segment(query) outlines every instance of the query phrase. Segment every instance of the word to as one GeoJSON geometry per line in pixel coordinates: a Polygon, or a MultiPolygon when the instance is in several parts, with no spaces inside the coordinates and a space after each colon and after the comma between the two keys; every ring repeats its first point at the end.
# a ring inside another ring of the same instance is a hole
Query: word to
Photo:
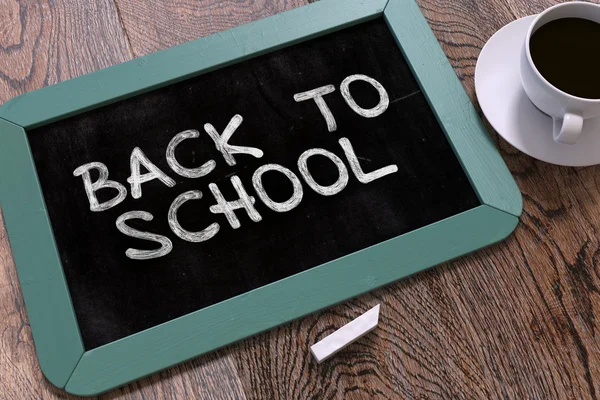
{"type": "MultiPolygon", "coordinates": [[[[252,185],[259,199],[273,212],[284,213],[294,209],[301,203],[304,191],[300,178],[291,170],[279,164],[266,164],[256,169],[252,177],[252,185]],[[280,173],[291,182],[293,189],[291,197],[282,203],[271,200],[262,183],[262,175],[270,171],[280,173]]],[[[332,196],[341,192],[349,182],[349,172],[343,161],[332,152],[319,148],[312,148],[303,152],[297,160],[299,174],[310,189],[322,196],[332,196]],[[329,159],[338,171],[338,180],[334,183],[325,187],[316,182],[308,168],[308,160],[316,155],[329,159]]],[[[81,177],[91,212],[101,212],[116,206],[125,200],[128,194],[126,186],[109,178],[108,166],[100,162],[91,162],[75,168],[73,176],[81,177]],[[95,193],[101,189],[110,189],[116,193],[112,198],[100,203],[95,193]],[[98,170],[98,178],[92,182],[91,170],[98,170]]],[[[374,118],[384,113],[389,105],[389,98],[385,89],[378,81],[365,75],[355,74],[344,79],[340,86],[340,91],[348,106],[356,113],[365,118],[374,118]],[[375,107],[368,109],[361,108],[351,95],[349,84],[358,80],[366,82],[373,86],[379,94],[379,102],[375,107]]],[[[256,199],[249,194],[238,175],[232,175],[230,181],[239,198],[232,201],[226,200],[217,184],[209,183],[208,187],[216,203],[210,206],[209,211],[214,214],[223,214],[231,227],[236,230],[242,226],[234,211],[243,209],[252,221],[258,222],[263,219],[255,207],[256,199]]],[[[160,247],[152,250],[126,249],[126,257],[137,260],[146,260],[164,256],[172,251],[173,243],[167,236],[135,229],[126,223],[134,218],[152,222],[154,216],[147,211],[136,210],[123,213],[116,219],[116,227],[122,234],[135,238],[158,243],[160,247]]],[[[176,186],[176,181],[150,161],[140,148],[136,146],[130,154],[130,175],[127,179],[132,197],[139,200],[142,196],[142,184],[156,179],[168,187],[176,186]],[[142,173],[142,166],[146,172],[142,173]]],[[[229,144],[230,140],[243,121],[243,116],[235,114],[221,134],[210,122],[204,125],[204,130],[229,166],[237,165],[235,155],[246,155],[261,159],[265,153],[259,148],[229,144]]],[[[220,231],[221,225],[216,221],[200,231],[193,232],[185,230],[180,224],[177,217],[178,209],[187,202],[204,198],[200,190],[192,190],[178,195],[170,205],[167,215],[168,224],[173,233],[182,240],[195,243],[208,241],[220,231]]],[[[181,165],[175,157],[176,148],[185,140],[199,138],[199,130],[189,129],[176,134],[167,145],[165,157],[168,165],[175,174],[187,178],[196,179],[209,175],[216,167],[216,161],[210,160],[196,168],[188,168],[181,165]]],[[[366,184],[387,175],[398,171],[397,165],[390,165],[368,173],[364,172],[350,140],[342,136],[339,142],[352,173],[360,183],[366,184]]],[[[293,95],[296,102],[313,100],[324,118],[328,131],[333,133],[337,128],[336,121],[323,96],[335,92],[334,85],[328,85],[293,95]]]]}

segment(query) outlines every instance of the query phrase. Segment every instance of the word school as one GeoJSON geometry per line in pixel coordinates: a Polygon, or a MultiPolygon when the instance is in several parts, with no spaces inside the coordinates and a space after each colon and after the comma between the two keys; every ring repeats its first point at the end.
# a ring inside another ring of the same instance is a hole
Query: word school
{"type": "MultiPolygon", "coordinates": [[[[252,177],[252,185],[258,197],[270,209],[279,213],[287,212],[297,207],[302,201],[304,190],[299,177],[290,169],[278,164],[266,164],[256,169],[252,177]],[[269,171],[275,171],[286,177],[293,185],[293,193],[289,199],[283,202],[277,202],[271,199],[263,186],[262,175],[269,171]]],[[[312,148],[303,152],[297,160],[297,167],[302,178],[310,189],[323,196],[333,196],[342,191],[349,181],[348,169],[342,160],[332,152],[319,148],[312,148]],[[328,158],[338,170],[337,182],[327,186],[319,185],[312,176],[308,168],[308,159],[316,155],[328,158]]],[[[118,205],[127,197],[127,188],[123,184],[109,179],[109,170],[102,162],[92,162],[76,167],[72,175],[81,177],[91,212],[102,212],[118,205]],[[114,197],[101,203],[95,193],[100,189],[112,189],[115,193],[114,197]],[[91,170],[98,170],[99,176],[94,182],[91,178],[91,170]]],[[[384,113],[389,105],[389,97],[384,87],[376,80],[365,75],[356,74],[347,77],[340,85],[340,92],[349,107],[363,118],[374,118],[384,113]],[[366,82],[373,86],[379,94],[379,102],[374,108],[364,109],[357,104],[350,91],[350,83],[359,80],[366,82]]],[[[216,183],[210,183],[208,187],[216,203],[208,208],[212,214],[223,214],[233,229],[238,229],[241,225],[234,211],[244,209],[252,221],[258,222],[263,219],[255,207],[255,198],[249,194],[238,176],[234,175],[229,179],[239,198],[232,201],[226,200],[216,183]]],[[[127,211],[116,219],[116,228],[127,236],[158,243],[161,247],[150,250],[128,248],[124,254],[131,259],[144,260],[162,257],[173,250],[173,242],[164,235],[138,230],[127,225],[127,221],[134,219],[150,221],[155,217],[147,211],[127,211]]],[[[139,200],[142,196],[142,184],[157,179],[169,188],[175,186],[175,181],[147,158],[142,150],[136,146],[130,156],[130,175],[127,179],[132,197],[139,200]],[[146,169],[147,173],[141,173],[142,166],[146,169]]],[[[260,158],[265,154],[261,149],[230,144],[229,140],[243,121],[242,115],[234,115],[221,135],[210,122],[204,125],[204,129],[229,166],[237,165],[235,155],[242,154],[260,158]]],[[[191,190],[177,196],[170,206],[167,215],[167,221],[173,233],[182,240],[197,243],[204,242],[215,236],[221,228],[220,223],[214,222],[201,231],[193,232],[185,230],[180,224],[177,217],[178,210],[185,202],[203,199],[203,193],[198,190],[191,190]]],[[[174,156],[178,145],[188,139],[199,138],[199,130],[184,130],[172,138],[166,149],[166,161],[173,172],[183,177],[195,179],[206,176],[216,168],[216,162],[211,159],[198,168],[188,168],[181,165],[174,156]]],[[[358,181],[365,184],[398,171],[397,165],[390,165],[368,173],[364,172],[349,138],[341,137],[339,142],[352,172],[358,181]]],[[[293,95],[296,102],[313,100],[324,118],[328,131],[333,133],[337,128],[336,120],[323,97],[336,91],[332,84],[293,95]]]]}

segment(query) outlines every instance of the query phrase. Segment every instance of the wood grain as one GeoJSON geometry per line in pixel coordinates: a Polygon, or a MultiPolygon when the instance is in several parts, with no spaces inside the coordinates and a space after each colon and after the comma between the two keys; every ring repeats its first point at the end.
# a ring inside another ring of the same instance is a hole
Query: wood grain
{"type": "MultiPolygon", "coordinates": [[[[365,398],[490,399],[597,399],[600,395],[600,340],[595,318],[600,310],[599,240],[600,222],[600,167],[576,168],[557,167],[533,160],[512,148],[491,131],[524,196],[524,212],[516,232],[507,241],[208,355],[107,394],[105,398],[136,398],[361,399],[365,398]],[[379,302],[382,306],[379,328],[320,366],[313,361],[308,350],[310,345],[379,302]]],[[[82,0],[0,2],[0,102],[22,92],[169,46],[299,5],[300,0],[262,0],[238,2],[117,0],[118,10],[108,2],[97,1],[93,7],[82,0]],[[118,26],[120,17],[126,29],[125,35],[118,26]]],[[[476,60],[482,46],[496,30],[515,19],[538,12],[557,2],[553,0],[418,0],[423,11],[467,91],[475,102],[473,79],[476,60]]],[[[44,382],[38,368],[5,232],[0,231],[0,317],[3,321],[0,345],[0,398],[67,398],[44,382]]]]}
{"type": "MultiPolygon", "coordinates": [[[[595,318],[600,310],[598,263],[599,247],[597,235],[600,221],[597,211],[600,200],[598,180],[599,167],[576,169],[548,165],[525,156],[493,134],[524,195],[524,214],[514,235],[504,242],[454,262],[449,263],[276,330],[245,341],[236,358],[249,398],[328,398],[529,399],[595,399],[599,397],[600,347],[595,318]],[[307,353],[308,346],[377,303],[382,303],[380,327],[325,364],[317,365],[307,353]]],[[[557,2],[517,0],[422,0],[418,3],[474,103],[474,70],[480,49],[494,32],[515,19],[538,12],[557,2]]]]}
{"type": "MultiPolygon", "coordinates": [[[[0,103],[22,93],[80,75],[130,59],[131,55],[125,41],[114,4],[109,0],[101,0],[81,2],[69,0],[61,1],[26,1],[2,0],[0,4],[0,103]]],[[[30,399],[47,398],[56,396],[66,398],[63,393],[46,382],[38,366],[30,330],[3,221],[0,230],[0,306],[1,334],[0,341],[0,399],[30,399]]]]}
{"type": "MultiPolygon", "coordinates": [[[[0,343],[0,399],[38,399],[45,398],[76,399],[54,387],[45,380],[39,368],[35,354],[31,333],[22,299],[6,233],[3,220],[0,214],[0,291],[0,317],[2,321],[0,343]]],[[[175,367],[111,392],[101,397],[107,399],[179,399],[184,398],[207,399],[245,399],[243,388],[237,374],[234,362],[229,350],[220,350],[209,355],[175,367]]]]}
{"type": "Polygon", "coordinates": [[[29,1],[3,0],[0,3],[0,103],[20,94],[125,61],[131,58],[118,18],[115,5],[109,0],[79,1],[73,0],[49,1],[51,0],[29,1]]]}
{"type": "MultiPolygon", "coordinates": [[[[26,1],[0,0],[0,103],[20,94],[128,60],[133,56],[120,21],[117,8],[111,0],[94,0],[26,1]]],[[[48,383],[43,376],[38,365],[30,329],[3,221],[0,215],[0,340],[0,399],[73,398],[48,383]]],[[[237,374],[232,356],[226,351],[219,351],[210,355],[176,367],[112,392],[106,398],[138,399],[151,398],[193,398],[244,399],[243,389],[237,374]]]]}
{"type": "Polygon", "coordinates": [[[204,0],[115,0],[119,10],[134,56],[144,55],[191,40],[291,9],[306,4],[306,0],[204,0]]]}

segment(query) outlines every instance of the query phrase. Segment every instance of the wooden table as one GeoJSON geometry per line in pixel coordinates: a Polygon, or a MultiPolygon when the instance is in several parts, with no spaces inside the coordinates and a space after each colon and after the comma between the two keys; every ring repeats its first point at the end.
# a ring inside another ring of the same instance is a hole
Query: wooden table
{"type": "MultiPolygon", "coordinates": [[[[521,154],[492,133],[524,196],[524,210],[519,227],[507,241],[234,345],[154,375],[103,396],[108,399],[169,399],[200,398],[222,399],[437,398],[493,399],[498,398],[600,398],[600,334],[595,320],[600,310],[600,167],[567,168],[548,165],[521,154]],[[328,362],[318,365],[311,360],[309,346],[377,302],[383,304],[379,328],[328,362]]],[[[257,0],[251,1],[189,0],[0,0],[0,104],[17,95],[304,4],[305,0],[257,0]]],[[[499,28],[517,18],[536,13],[557,2],[553,0],[419,0],[419,4],[471,98],[475,100],[473,78],[477,55],[487,39],[499,28]]],[[[6,233],[0,222],[0,399],[70,398],[44,380],[38,365],[6,233]]]]}

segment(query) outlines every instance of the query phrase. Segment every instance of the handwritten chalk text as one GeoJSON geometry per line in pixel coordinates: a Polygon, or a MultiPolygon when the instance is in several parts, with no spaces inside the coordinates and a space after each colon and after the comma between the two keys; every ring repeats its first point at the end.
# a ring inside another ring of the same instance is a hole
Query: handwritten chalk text
{"type": "MultiPolygon", "coordinates": [[[[251,185],[258,199],[269,209],[278,213],[288,212],[301,205],[305,189],[301,181],[311,190],[322,196],[333,196],[342,192],[349,183],[350,175],[347,165],[358,182],[366,184],[398,171],[398,167],[393,164],[365,173],[350,139],[343,137],[337,140],[347,163],[331,151],[320,148],[307,149],[299,157],[296,164],[298,174],[291,169],[281,165],[272,163],[265,164],[256,169],[252,176],[251,185]],[[288,179],[294,189],[292,194],[286,201],[274,201],[264,188],[262,177],[266,172],[277,173],[288,179]],[[310,170],[308,160],[313,157],[323,157],[329,160],[333,168],[337,169],[338,179],[327,187],[316,182],[310,170]]],[[[232,229],[239,229],[242,225],[235,212],[244,211],[254,223],[260,222],[262,217],[256,207],[257,201],[237,175],[232,175],[229,181],[237,195],[236,199],[226,199],[217,183],[208,183],[208,189],[213,198],[208,200],[200,190],[192,190],[178,195],[170,205],[166,218],[172,233],[178,238],[188,242],[199,243],[208,241],[221,231],[221,224],[226,220],[232,229]],[[180,207],[190,201],[210,201],[209,211],[215,215],[215,221],[198,232],[187,231],[181,226],[177,215],[180,207]]],[[[176,182],[170,174],[175,174],[185,178],[194,179],[208,177],[217,166],[217,161],[210,159],[197,168],[186,168],[178,162],[175,155],[177,147],[184,141],[200,138],[200,132],[194,128],[177,133],[170,141],[165,152],[166,163],[172,171],[163,171],[147,157],[141,148],[136,147],[132,150],[129,161],[130,175],[127,180],[132,198],[141,199],[144,194],[142,187],[144,183],[157,180],[169,188],[176,186],[176,182]]],[[[102,212],[117,206],[127,198],[128,190],[124,184],[109,179],[109,170],[105,164],[95,161],[77,167],[73,172],[74,176],[81,177],[91,212],[102,212]],[[112,198],[100,203],[95,193],[100,189],[113,191],[112,198]],[[92,170],[98,171],[98,178],[92,182],[92,170]]],[[[340,93],[350,109],[363,118],[375,118],[384,113],[389,106],[389,96],[384,87],[376,80],[365,75],[356,74],[347,77],[340,85],[340,93]],[[368,83],[376,90],[379,96],[378,105],[366,110],[358,105],[351,93],[350,84],[359,80],[368,83]]],[[[126,236],[157,243],[159,247],[153,250],[127,249],[125,253],[127,257],[137,260],[146,260],[164,256],[173,250],[173,242],[167,236],[132,228],[126,222],[136,219],[149,222],[155,218],[151,213],[141,210],[134,210],[123,213],[116,219],[116,229],[126,236]]],[[[243,116],[235,114],[221,133],[212,124],[206,123],[203,128],[228,166],[236,166],[238,158],[245,156],[263,158],[264,151],[256,147],[229,144],[236,130],[243,124],[243,116]]],[[[334,85],[327,85],[293,95],[295,102],[313,100],[324,119],[328,133],[338,130],[336,120],[324,97],[335,92],[334,85]]]]}

